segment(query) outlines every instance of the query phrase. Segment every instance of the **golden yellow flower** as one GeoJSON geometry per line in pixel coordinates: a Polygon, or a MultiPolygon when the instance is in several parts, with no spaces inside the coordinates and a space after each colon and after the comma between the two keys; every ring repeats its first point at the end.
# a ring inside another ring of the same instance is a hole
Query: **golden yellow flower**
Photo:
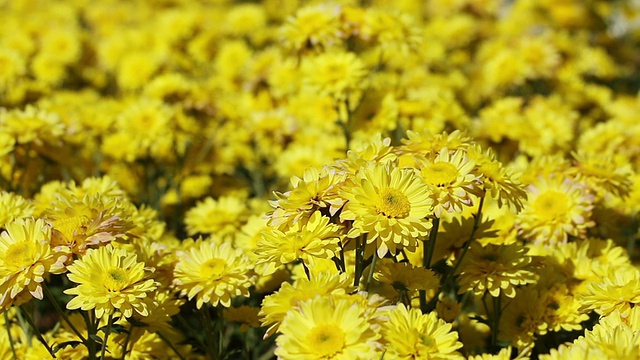
{"type": "Polygon", "coordinates": [[[300,8],[294,16],[288,18],[286,23],[281,30],[285,43],[294,49],[301,50],[317,47],[324,48],[338,45],[340,41],[340,6],[331,4],[324,4],[320,5],[310,6],[300,8]]]}
{"type": "Polygon", "coordinates": [[[19,305],[33,297],[43,299],[43,290],[41,285],[50,273],[60,273],[64,271],[64,263],[67,259],[67,254],[55,251],[50,247],[51,229],[42,219],[35,220],[31,218],[27,219],[19,219],[6,225],[6,229],[0,236],[0,294],[0,308],[5,310],[14,305],[19,305]]]}
{"type": "Polygon", "coordinates": [[[239,296],[249,296],[249,287],[254,284],[255,278],[250,261],[243,253],[241,249],[233,249],[229,243],[218,244],[211,240],[199,240],[185,251],[177,251],[178,261],[175,267],[174,283],[182,296],[187,296],[189,300],[196,298],[196,305],[198,309],[205,303],[210,303],[214,306],[220,304],[225,307],[230,307],[232,297],[239,296]]]}
{"type": "Polygon", "coordinates": [[[588,284],[585,292],[581,294],[581,310],[594,310],[600,315],[605,316],[617,310],[624,314],[628,314],[632,308],[636,307],[640,302],[640,270],[630,266],[611,269],[598,281],[594,281],[588,284]]]}
{"type": "Polygon", "coordinates": [[[97,318],[101,318],[105,315],[111,315],[118,311],[126,318],[132,317],[135,312],[143,316],[148,316],[149,297],[151,293],[157,289],[157,284],[150,276],[149,270],[145,269],[145,264],[137,260],[137,255],[124,249],[115,249],[111,244],[96,249],[90,249],[80,258],[68,266],[68,279],[78,285],[63,292],[69,295],[76,295],[67,304],[68,309],[80,309],[85,311],[94,309],[97,318]]]}
{"type": "Polygon", "coordinates": [[[463,346],[458,340],[458,333],[452,330],[452,325],[438,318],[435,312],[424,314],[418,309],[407,308],[402,304],[398,304],[396,308],[388,311],[389,320],[382,325],[382,341],[386,350],[385,359],[399,359],[403,360],[422,359],[464,359],[457,350],[463,346]]]}
{"type": "Polygon", "coordinates": [[[366,244],[372,244],[379,257],[384,257],[387,253],[396,254],[399,249],[406,248],[410,251],[415,250],[419,237],[426,235],[433,224],[426,218],[432,213],[432,201],[429,196],[429,189],[412,170],[398,168],[391,162],[384,164],[370,163],[356,174],[353,185],[343,190],[342,196],[348,200],[340,215],[341,220],[353,220],[353,225],[346,237],[355,238],[366,234],[366,244]]]}
{"type": "Polygon", "coordinates": [[[353,53],[349,52],[328,52],[314,57],[308,58],[302,65],[303,77],[303,86],[306,86],[308,91],[329,96],[335,99],[343,100],[353,93],[365,88],[364,80],[367,73],[364,63],[353,53]]]}
{"type": "Polygon", "coordinates": [[[186,213],[184,221],[189,235],[202,234],[215,234],[220,237],[231,235],[239,229],[248,216],[247,207],[244,199],[233,196],[223,196],[215,201],[211,196],[199,202],[186,213]]]}
{"type": "Polygon", "coordinates": [[[35,206],[29,201],[17,194],[4,191],[0,193],[0,227],[5,228],[7,224],[12,222],[18,219],[22,219],[33,216],[35,211],[35,206]]]}
{"type": "Polygon", "coordinates": [[[335,298],[328,296],[318,296],[314,298],[300,303],[286,314],[280,327],[281,335],[277,337],[275,354],[281,359],[308,360],[306,359],[329,360],[371,359],[376,357],[375,351],[379,335],[373,331],[363,308],[344,298],[335,298]]]}

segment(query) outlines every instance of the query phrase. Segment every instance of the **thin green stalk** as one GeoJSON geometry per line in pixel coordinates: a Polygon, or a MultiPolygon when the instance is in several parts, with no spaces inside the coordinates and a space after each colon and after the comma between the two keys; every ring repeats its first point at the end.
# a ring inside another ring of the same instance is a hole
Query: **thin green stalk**
{"type": "MultiPolygon", "coordinates": [[[[435,244],[437,239],[437,234],[439,230],[440,219],[434,216],[432,229],[430,230],[428,242],[423,243],[423,266],[425,269],[429,269],[431,265],[431,262],[435,248],[435,244]]],[[[419,290],[420,300],[420,308],[423,314],[426,314],[428,311],[428,304],[426,298],[426,290],[419,290]]],[[[433,298],[437,299],[437,295],[433,298]]]]}
{"type": "Polygon", "coordinates": [[[163,342],[176,353],[176,354],[181,360],[185,360],[185,359],[176,348],[161,332],[157,332],[158,335],[163,342]]]}
{"type": "Polygon", "coordinates": [[[492,297],[493,303],[493,314],[492,321],[493,319],[492,330],[491,345],[492,349],[497,349],[497,339],[499,326],[501,315],[501,298],[500,294],[496,297],[492,297]]]}
{"type": "Polygon", "coordinates": [[[369,291],[370,286],[373,279],[373,275],[375,271],[375,267],[377,262],[378,257],[377,252],[374,252],[370,270],[368,276],[367,282],[365,287],[365,291],[369,291]]]}
{"type": "Polygon", "coordinates": [[[303,260],[301,260],[301,263],[303,267],[305,274],[308,280],[311,281],[310,271],[306,264],[305,264],[303,260]]]}
{"type": "Polygon", "coordinates": [[[123,345],[123,348],[121,360],[125,360],[126,355],[127,353],[127,349],[132,333],[134,326],[135,325],[131,324],[123,345]]]}
{"type": "Polygon", "coordinates": [[[85,339],[69,319],[65,312],[61,309],[54,296],[51,292],[47,285],[43,281],[42,287],[46,295],[47,296],[57,312],[61,315],[62,319],[68,324],[70,328],[82,342],[84,344],[88,347],[88,343],[86,337],[85,339]]]}
{"type": "Polygon", "coordinates": [[[218,314],[218,329],[219,327],[218,336],[218,359],[222,359],[223,352],[225,325],[224,323],[223,310],[222,306],[219,305],[216,309],[218,314]]]}
{"type": "Polygon", "coordinates": [[[362,274],[364,262],[364,256],[363,256],[365,244],[363,243],[366,241],[363,237],[367,235],[362,235],[354,240],[356,241],[355,245],[355,251],[356,259],[355,266],[354,287],[358,287],[360,283],[360,278],[362,274]]]}
{"type": "Polygon", "coordinates": [[[209,339],[214,338],[214,333],[213,329],[211,325],[210,319],[205,312],[208,310],[208,303],[203,308],[198,311],[200,316],[200,320],[205,330],[205,334],[204,343],[206,349],[202,349],[204,350],[213,357],[216,353],[213,348],[212,344],[211,344],[209,339]]]}
{"type": "Polygon", "coordinates": [[[8,311],[4,311],[5,326],[6,328],[7,334],[14,360],[18,360],[18,358],[16,352],[11,334],[10,328],[11,326],[10,320],[8,316],[8,311]]]}
{"type": "Polygon", "coordinates": [[[111,313],[108,318],[108,320],[103,342],[102,347],[100,359],[103,360],[105,359],[106,349],[108,344],[108,340],[111,330],[111,328],[113,320],[113,313],[111,313]]]}
{"type": "Polygon", "coordinates": [[[484,202],[485,198],[484,193],[481,198],[478,206],[478,210],[474,217],[474,222],[472,230],[469,237],[465,243],[461,254],[456,261],[452,269],[446,273],[444,277],[441,282],[440,286],[433,298],[429,302],[426,307],[427,311],[433,311],[435,307],[440,294],[444,289],[449,281],[455,274],[460,266],[467,253],[479,227],[481,221],[484,202]]]}
{"type": "Polygon", "coordinates": [[[30,326],[38,340],[40,341],[51,355],[54,359],[55,358],[55,354],[53,350],[49,345],[37,327],[35,323],[31,317],[25,309],[21,307],[19,307],[19,309],[30,326]]]}

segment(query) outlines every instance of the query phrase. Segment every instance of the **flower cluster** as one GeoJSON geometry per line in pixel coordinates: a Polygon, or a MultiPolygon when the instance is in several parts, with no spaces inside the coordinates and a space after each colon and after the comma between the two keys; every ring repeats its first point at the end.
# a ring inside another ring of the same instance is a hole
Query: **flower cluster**
{"type": "Polygon", "coordinates": [[[636,358],[640,356],[640,273],[637,246],[640,239],[640,91],[636,50],[640,45],[640,7],[636,1],[572,0],[404,1],[294,0],[232,1],[228,0],[84,1],[0,0],[0,311],[0,358],[23,359],[263,359],[271,355],[280,359],[383,359],[636,358]]]}

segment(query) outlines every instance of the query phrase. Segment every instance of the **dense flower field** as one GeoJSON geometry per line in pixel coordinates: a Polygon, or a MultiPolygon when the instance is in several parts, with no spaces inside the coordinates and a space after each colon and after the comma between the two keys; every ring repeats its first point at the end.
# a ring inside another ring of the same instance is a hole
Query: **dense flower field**
{"type": "Polygon", "coordinates": [[[244,1],[206,0],[0,0],[0,360],[9,359],[528,359],[639,359],[640,351],[640,269],[637,265],[640,216],[640,1],[589,0],[352,0],[318,1],[284,0],[244,1]]]}

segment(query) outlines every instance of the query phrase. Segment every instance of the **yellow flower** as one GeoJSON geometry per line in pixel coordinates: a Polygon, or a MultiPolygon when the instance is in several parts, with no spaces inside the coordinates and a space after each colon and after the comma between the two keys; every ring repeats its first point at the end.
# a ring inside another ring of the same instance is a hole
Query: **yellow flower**
{"type": "Polygon", "coordinates": [[[339,250],[339,244],[341,236],[340,226],[329,223],[330,219],[322,215],[317,210],[308,221],[300,221],[293,225],[285,231],[278,230],[270,227],[263,231],[263,239],[259,242],[256,251],[258,258],[258,264],[267,264],[266,274],[273,273],[279,266],[301,260],[305,266],[313,267],[316,259],[331,259],[339,250]]]}
{"type": "Polygon", "coordinates": [[[33,216],[35,211],[35,206],[29,201],[28,201],[21,196],[16,194],[3,191],[0,194],[0,227],[5,228],[7,224],[13,222],[18,219],[22,219],[33,216]]]}
{"type": "Polygon", "coordinates": [[[56,252],[50,247],[51,228],[40,219],[20,219],[6,225],[6,229],[0,236],[0,308],[5,310],[14,305],[19,305],[32,297],[43,299],[43,290],[41,284],[50,273],[61,273],[64,269],[64,263],[67,259],[67,254],[56,252]]]}
{"type": "Polygon", "coordinates": [[[0,112],[0,128],[1,132],[9,134],[15,138],[18,144],[22,144],[33,143],[34,145],[41,146],[45,144],[55,144],[59,142],[65,130],[65,126],[58,115],[50,112],[45,111],[30,105],[23,110],[14,110],[7,112],[0,112]]]}
{"type": "Polygon", "coordinates": [[[263,327],[268,327],[265,338],[272,335],[277,332],[281,323],[288,311],[304,300],[312,299],[317,295],[344,295],[353,291],[353,287],[349,285],[351,281],[346,274],[337,274],[325,273],[313,274],[312,272],[310,280],[305,277],[300,278],[292,284],[287,282],[283,282],[281,288],[273,294],[265,297],[262,303],[260,314],[263,327]]]}
{"type": "Polygon", "coordinates": [[[252,307],[244,305],[237,307],[231,307],[225,310],[224,315],[224,319],[230,321],[235,322],[240,324],[240,331],[245,332],[250,328],[256,328],[260,327],[260,323],[258,315],[261,308],[256,307],[252,307]]]}
{"type": "Polygon", "coordinates": [[[303,86],[307,86],[307,90],[311,92],[329,96],[335,99],[342,100],[346,99],[349,95],[364,88],[364,80],[367,73],[364,64],[354,53],[346,52],[330,52],[309,58],[302,64],[303,76],[303,86]]]}
{"type": "Polygon", "coordinates": [[[148,316],[148,303],[150,294],[157,289],[157,284],[150,276],[143,262],[138,262],[137,255],[129,252],[124,249],[115,249],[110,243],[98,249],[89,249],[85,255],[68,266],[68,279],[78,285],[73,288],[65,290],[64,293],[70,295],[77,295],[66,304],[68,309],[81,309],[85,311],[94,309],[97,317],[101,318],[105,315],[111,315],[118,311],[128,318],[133,316],[134,311],[143,316],[148,316]]]}
{"type": "Polygon", "coordinates": [[[302,50],[317,47],[324,48],[337,45],[341,43],[340,36],[340,6],[329,4],[324,4],[320,5],[303,7],[299,9],[294,16],[288,18],[286,23],[281,29],[282,35],[286,44],[296,50],[302,50]]]}
{"type": "Polygon", "coordinates": [[[535,283],[537,279],[532,262],[532,258],[526,254],[526,248],[516,243],[508,245],[496,245],[490,244],[483,246],[475,241],[470,247],[458,270],[459,275],[458,282],[460,286],[459,293],[463,293],[470,290],[477,295],[482,295],[487,291],[494,297],[498,297],[501,293],[508,297],[514,297],[516,293],[516,286],[526,284],[535,283]]]}
{"type": "Polygon", "coordinates": [[[429,189],[411,169],[399,169],[393,163],[381,164],[370,163],[355,175],[354,184],[350,187],[344,190],[343,197],[348,200],[340,216],[341,220],[353,220],[352,228],[347,235],[351,239],[367,234],[367,244],[375,244],[375,249],[380,258],[384,257],[389,251],[392,255],[403,248],[413,251],[416,247],[419,237],[427,234],[432,225],[427,219],[431,212],[432,201],[429,197],[429,189]]]}
{"type": "Polygon", "coordinates": [[[182,296],[187,296],[189,300],[196,297],[196,305],[198,309],[205,303],[210,303],[214,306],[220,304],[225,307],[229,307],[231,303],[231,298],[235,296],[249,296],[249,289],[255,281],[252,269],[252,265],[241,249],[233,249],[229,243],[218,244],[213,241],[198,240],[190,249],[177,252],[178,261],[175,267],[175,274],[174,283],[182,296]]]}
{"type": "Polygon", "coordinates": [[[516,225],[520,235],[535,243],[553,244],[567,242],[569,235],[582,238],[586,235],[587,228],[594,226],[594,222],[590,220],[591,215],[593,196],[587,193],[584,186],[569,179],[556,176],[546,178],[539,178],[536,183],[528,187],[529,198],[523,210],[518,216],[516,225]]]}
{"type": "Polygon", "coordinates": [[[413,293],[418,290],[435,290],[439,285],[439,281],[434,272],[428,269],[413,266],[407,262],[393,263],[395,262],[381,262],[377,268],[374,277],[377,281],[390,285],[398,292],[402,301],[409,305],[406,301],[411,299],[413,293]]]}
{"type": "Polygon", "coordinates": [[[276,340],[277,347],[274,353],[281,359],[297,359],[301,360],[322,359],[348,360],[353,359],[371,359],[376,357],[375,351],[379,335],[372,330],[364,309],[347,299],[317,296],[315,298],[300,303],[286,315],[280,327],[281,334],[276,340]]]}
{"type": "Polygon", "coordinates": [[[537,335],[544,335],[548,330],[548,325],[545,321],[545,304],[546,293],[528,285],[520,290],[513,300],[504,305],[500,320],[498,338],[499,340],[511,342],[514,346],[523,347],[530,345],[535,341],[537,335]]]}
{"type": "Polygon", "coordinates": [[[186,213],[185,218],[185,222],[187,229],[188,235],[203,234],[215,234],[220,237],[223,237],[234,234],[242,225],[248,216],[246,203],[244,199],[233,196],[223,196],[215,201],[211,196],[199,202],[186,213]]]}
{"type": "Polygon", "coordinates": [[[438,318],[435,312],[424,314],[418,309],[407,308],[402,304],[398,304],[396,308],[388,311],[389,320],[382,325],[382,335],[384,346],[386,350],[385,357],[391,360],[398,359],[406,360],[419,359],[463,359],[462,355],[456,350],[463,346],[458,340],[458,332],[452,331],[452,325],[438,318]]]}
{"type": "Polygon", "coordinates": [[[434,202],[434,212],[437,217],[440,217],[443,211],[452,212],[463,212],[463,206],[473,206],[473,201],[471,196],[480,192],[479,186],[480,184],[478,175],[472,172],[475,166],[475,162],[471,160],[466,156],[466,152],[462,150],[458,150],[451,154],[448,148],[443,148],[433,161],[430,161],[425,158],[419,160],[420,173],[425,182],[432,186],[432,191],[431,196],[434,202]]]}
{"type": "Polygon", "coordinates": [[[604,193],[610,193],[616,196],[624,197],[630,193],[632,184],[631,179],[632,171],[630,163],[623,163],[607,153],[593,153],[579,152],[573,154],[576,163],[575,167],[570,168],[567,172],[569,175],[573,175],[577,182],[585,183],[596,192],[600,197],[604,193]]]}
{"type": "Polygon", "coordinates": [[[636,307],[640,302],[640,270],[630,266],[610,269],[599,281],[594,281],[588,284],[586,292],[582,293],[581,300],[582,305],[580,310],[594,310],[600,315],[605,316],[617,310],[624,314],[628,314],[632,308],[636,307]]]}

